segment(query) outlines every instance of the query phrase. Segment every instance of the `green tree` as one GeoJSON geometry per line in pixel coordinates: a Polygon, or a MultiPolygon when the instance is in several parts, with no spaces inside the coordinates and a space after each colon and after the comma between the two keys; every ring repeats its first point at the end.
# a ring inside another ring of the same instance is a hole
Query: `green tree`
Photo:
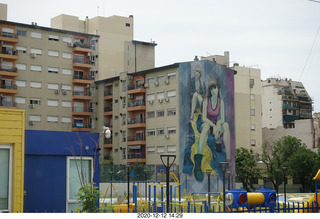
{"type": "Polygon", "coordinates": [[[76,194],[77,200],[79,201],[81,208],[81,212],[94,213],[99,211],[99,209],[96,203],[99,200],[100,192],[97,186],[95,186],[95,183],[88,183],[80,188],[78,192],[76,194]]]}
{"type": "Polygon", "coordinates": [[[252,149],[249,150],[245,148],[238,148],[236,149],[235,162],[235,166],[237,175],[237,179],[241,182],[242,182],[243,186],[246,190],[253,187],[253,185],[254,181],[255,181],[261,177],[259,168],[257,166],[257,159],[255,155],[254,154],[252,149]]]}
{"type": "MultiPolygon", "coordinates": [[[[284,178],[284,173],[287,176],[295,176],[302,175],[300,172],[301,171],[309,172],[305,169],[312,169],[305,165],[311,165],[313,162],[312,166],[316,164],[316,159],[311,158],[313,155],[306,150],[306,145],[302,143],[300,139],[292,136],[284,136],[277,141],[273,145],[266,143],[263,146],[262,160],[266,166],[266,171],[264,179],[267,179],[271,181],[276,191],[278,191],[278,186],[282,183],[284,178]],[[283,167],[288,167],[286,174],[283,170],[283,167]],[[302,165],[299,167],[297,166],[302,165]]],[[[304,175],[303,177],[310,174],[310,173],[304,175]]]]}

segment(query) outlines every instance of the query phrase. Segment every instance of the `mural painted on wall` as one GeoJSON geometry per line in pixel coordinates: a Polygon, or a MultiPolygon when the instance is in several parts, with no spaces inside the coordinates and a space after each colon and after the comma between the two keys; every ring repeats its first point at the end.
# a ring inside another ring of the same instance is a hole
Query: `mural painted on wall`
{"type": "Polygon", "coordinates": [[[180,99],[180,132],[180,166],[182,170],[180,179],[184,187],[190,192],[194,192],[207,191],[207,180],[203,180],[207,177],[206,171],[211,170],[211,177],[215,176],[218,180],[212,180],[212,191],[219,190],[219,182],[222,178],[222,172],[219,166],[220,162],[227,161],[230,163],[228,171],[234,172],[234,140],[235,136],[234,131],[234,71],[210,61],[197,61],[193,62],[180,64],[179,71],[180,99]]]}

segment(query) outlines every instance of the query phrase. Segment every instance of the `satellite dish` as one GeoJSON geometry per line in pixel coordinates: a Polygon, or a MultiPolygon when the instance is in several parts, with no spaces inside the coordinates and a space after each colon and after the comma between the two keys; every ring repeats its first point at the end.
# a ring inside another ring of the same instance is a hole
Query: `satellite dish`
{"type": "Polygon", "coordinates": [[[110,127],[107,127],[103,126],[103,130],[105,137],[105,138],[109,139],[111,136],[111,132],[109,128],[110,127]]]}

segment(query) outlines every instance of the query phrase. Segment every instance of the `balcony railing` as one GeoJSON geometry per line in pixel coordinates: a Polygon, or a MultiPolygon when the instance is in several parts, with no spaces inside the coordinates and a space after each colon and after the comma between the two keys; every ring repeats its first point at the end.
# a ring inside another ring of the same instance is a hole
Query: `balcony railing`
{"type": "Polygon", "coordinates": [[[112,106],[106,106],[108,107],[104,107],[104,112],[108,112],[112,111],[112,106]]]}
{"type": "Polygon", "coordinates": [[[92,125],[90,123],[86,123],[76,122],[77,123],[73,123],[72,126],[75,128],[92,128],[92,125]]]}
{"type": "Polygon", "coordinates": [[[128,155],[128,159],[145,159],[146,157],[146,155],[144,154],[140,154],[143,152],[139,153],[129,153],[128,155]]]}
{"type": "Polygon", "coordinates": [[[91,61],[90,60],[86,60],[83,58],[74,58],[73,61],[73,63],[84,64],[92,65],[91,61]]]}
{"type": "Polygon", "coordinates": [[[4,32],[0,32],[0,36],[2,37],[11,38],[16,38],[17,40],[18,36],[19,35],[12,33],[4,32]]]}
{"type": "Polygon", "coordinates": [[[11,55],[18,55],[18,51],[16,50],[7,50],[9,51],[5,50],[2,50],[1,52],[0,50],[0,54],[11,55]]]}
{"type": "Polygon", "coordinates": [[[128,141],[128,142],[133,141],[145,141],[145,136],[129,136],[127,137],[128,141]]]}
{"type": "Polygon", "coordinates": [[[84,80],[94,80],[94,77],[90,76],[75,75],[74,75],[73,79],[84,80]]]}
{"type": "Polygon", "coordinates": [[[138,100],[134,102],[129,102],[129,107],[144,106],[145,106],[144,100],[138,100]]]}
{"type": "Polygon", "coordinates": [[[113,126],[113,124],[111,123],[105,123],[104,126],[107,127],[112,128],[113,126]]]}
{"type": "Polygon", "coordinates": [[[145,120],[144,119],[136,118],[137,119],[128,118],[128,124],[134,124],[145,123],[145,120]]]}
{"type": "Polygon", "coordinates": [[[74,47],[86,48],[87,49],[93,49],[91,45],[90,44],[86,44],[78,42],[75,42],[74,45],[74,47]]]}
{"type": "Polygon", "coordinates": [[[85,108],[82,106],[74,106],[73,108],[73,112],[93,112],[93,109],[91,108],[85,108]]]}
{"type": "Polygon", "coordinates": [[[73,95],[80,96],[91,96],[91,92],[89,91],[73,91],[73,95]]]}
{"type": "Polygon", "coordinates": [[[3,100],[0,102],[0,106],[12,107],[16,107],[17,105],[17,103],[12,101],[7,101],[3,100]]]}
{"type": "Polygon", "coordinates": [[[6,89],[11,89],[16,90],[17,89],[17,85],[12,83],[13,82],[9,83],[2,82],[0,86],[1,88],[6,89]]]}
{"type": "Polygon", "coordinates": [[[113,143],[112,138],[108,139],[104,139],[104,144],[112,144],[113,143]]]}
{"type": "Polygon", "coordinates": [[[136,85],[128,85],[128,90],[140,89],[144,89],[144,84],[140,84],[136,85]]]}
{"type": "Polygon", "coordinates": [[[0,67],[0,71],[14,72],[17,72],[18,69],[16,68],[6,68],[0,67]]]}
{"type": "Polygon", "coordinates": [[[110,91],[106,91],[104,92],[104,96],[108,96],[113,94],[112,90],[108,90],[110,91]]]}

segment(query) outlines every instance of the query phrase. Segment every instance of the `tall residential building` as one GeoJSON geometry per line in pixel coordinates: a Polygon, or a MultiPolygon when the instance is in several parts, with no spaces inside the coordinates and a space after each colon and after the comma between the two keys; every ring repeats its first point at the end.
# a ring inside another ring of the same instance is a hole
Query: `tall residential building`
{"type": "Polygon", "coordinates": [[[99,56],[93,58],[96,60],[104,60],[99,62],[98,70],[98,74],[96,74],[96,78],[100,80],[117,76],[123,72],[135,72],[153,68],[155,67],[155,42],[143,42],[135,40],[133,35],[134,29],[134,19],[132,15],[128,17],[113,16],[109,17],[100,17],[100,16],[89,19],[88,17],[84,20],[79,20],[79,18],[75,16],[65,15],[60,15],[51,19],[51,27],[61,29],[85,33],[90,34],[99,35],[99,46],[97,49],[99,56]]]}
{"type": "Polygon", "coordinates": [[[297,81],[292,81],[291,79],[269,78],[262,82],[262,94],[263,98],[262,105],[262,126],[270,129],[274,129],[280,126],[287,128],[294,128],[295,126],[294,120],[307,119],[312,119],[312,108],[313,101],[307,92],[305,88],[302,83],[297,81]]]}
{"type": "MultiPolygon", "coordinates": [[[[236,148],[242,147],[253,150],[255,154],[261,154],[262,150],[262,131],[261,126],[262,114],[261,101],[262,103],[261,88],[261,73],[260,69],[242,66],[240,67],[238,63],[234,63],[232,69],[236,71],[234,78],[234,96],[235,118],[235,134],[236,148]]],[[[215,55],[207,57],[201,57],[202,60],[210,60],[222,65],[229,67],[230,63],[229,52],[224,52],[224,55],[215,55]]]]}

